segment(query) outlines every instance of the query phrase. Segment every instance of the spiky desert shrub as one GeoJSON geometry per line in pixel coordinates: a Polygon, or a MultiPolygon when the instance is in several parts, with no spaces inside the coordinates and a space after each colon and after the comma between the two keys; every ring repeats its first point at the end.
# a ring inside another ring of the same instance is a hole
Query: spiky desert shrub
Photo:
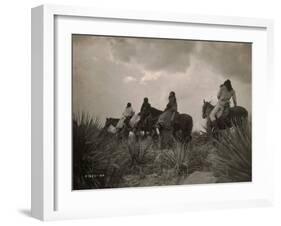
{"type": "Polygon", "coordinates": [[[117,141],[115,137],[102,131],[102,128],[99,120],[83,113],[82,114],[73,116],[73,185],[73,189],[105,188],[108,187],[117,186],[122,175],[123,166],[128,157],[121,159],[119,158],[125,150],[120,149],[117,141]]]}
{"type": "Polygon", "coordinates": [[[149,150],[151,150],[153,143],[151,139],[140,140],[142,139],[137,140],[135,136],[130,136],[127,144],[128,152],[130,155],[131,162],[131,166],[138,165],[142,165],[146,163],[148,159],[146,158],[149,152],[149,150]]]}
{"type": "Polygon", "coordinates": [[[179,142],[175,140],[174,143],[173,147],[170,150],[166,151],[163,152],[163,158],[162,158],[164,166],[165,165],[169,167],[167,168],[173,168],[179,176],[180,175],[187,175],[191,147],[190,143],[185,143],[179,142]]]}
{"type": "Polygon", "coordinates": [[[217,176],[227,181],[240,182],[251,181],[252,177],[252,140],[251,125],[248,121],[243,121],[240,126],[235,126],[230,129],[224,131],[220,133],[219,137],[216,141],[217,152],[217,156],[213,163],[213,168],[217,176]]]}

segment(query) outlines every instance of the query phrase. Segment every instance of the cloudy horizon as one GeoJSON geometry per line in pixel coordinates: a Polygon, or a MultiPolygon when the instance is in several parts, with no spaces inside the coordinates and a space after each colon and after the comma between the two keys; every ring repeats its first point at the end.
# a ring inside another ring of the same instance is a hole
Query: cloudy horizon
{"type": "Polygon", "coordinates": [[[169,92],[175,91],[177,98],[179,112],[190,114],[194,121],[194,130],[202,130],[205,121],[201,119],[203,99],[216,103],[216,95],[220,85],[227,79],[231,80],[237,96],[238,105],[245,107],[251,114],[252,92],[251,84],[252,80],[251,71],[251,43],[222,42],[206,41],[141,38],[109,37],[103,36],[73,35],[72,39],[73,51],[73,114],[84,112],[101,119],[102,123],[108,117],[120,118],[127,102],[131,102],[135,111],[139,112],[144,97],[148,97],[152,106],[161,110],[165,109],[169,92]]]}

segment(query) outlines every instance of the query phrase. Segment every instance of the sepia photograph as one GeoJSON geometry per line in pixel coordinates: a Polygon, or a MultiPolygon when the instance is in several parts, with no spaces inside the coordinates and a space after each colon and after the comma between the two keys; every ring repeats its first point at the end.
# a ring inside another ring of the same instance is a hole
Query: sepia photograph
{"type": "Polygon", "coordinates": [[[245,182],[252,182],[252,42],[235,42],[177,39],[137,37],[104,36],[80,34],[72,34],[72,190],[161,186],[245,182]]]}

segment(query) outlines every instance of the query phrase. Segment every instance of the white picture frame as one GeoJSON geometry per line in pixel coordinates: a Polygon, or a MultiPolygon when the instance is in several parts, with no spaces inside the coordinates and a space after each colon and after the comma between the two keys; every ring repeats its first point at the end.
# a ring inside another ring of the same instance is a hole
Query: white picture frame
{"type": "MultiPolygon", "coordinates": [[[[265,100],[272,90],[273,78],[272,70],[273,54],[273,21],[264,19],[174,14],[168,13],[138,12],[126,11],[104,10],[79,7],[48,5],[44,5],[32,9],[32,187],[31,213],[33,217],[43,220],[47,220],[137,214],[193,210],[197,209],[247,207],[271,205],[273,201],[273,179],[267,176],[267,172],[273,171],[273,153],[266,139],[260,139],[267,130],[266,118],[268,112],[255,99],[265,100]],[[208,39],[208,32],[212,39],[250,41],[257,44],[257,52],[252,54],[254,58],[253,71],[253,109],[256,109],[253,118],[253,149],[257,153],[254,157],[253,162],[254,181],[247,184],[199,185],[166,187],[121,189],[102,191],[90,191],[72,192],[69,186],[69,180],[64,180],[60,174],[64,173],[71,174],[70,162],[66,163],[60,161],[68,152],[72,145],[58,132],[71,127],[66,122],[61,122],[61,115],[69,114],[69,105],[61,105],[58,112],[58,104],[63,100],[71,100],[69,85],[71,69],[60,65],[69,65],[70,51],[70,46],[66,44],[65,57],[65,62],[56,57],[63,39],[69,37],[73,29],[77,28],[81,33],[87,32],[103,34],[111,34],[127,36],[137,35],[144,36],[152,36],[144,26],[151,26],[169,26],[169,31],[153,35],[160,37],[179,37],[179,33],[172,34],[173,26],[193,26],[196,30],[197,26],[206,31],[200,31],[197,39],[208,39]],[[240,29],[245,31],[245,35],[237,33],[235,37],[225,31],[229,29],[240,29]],[[137,31],[125,29],[129,26],[137,23],[144,27],[137,31]],[[111,31],[100,29],[105,20],[113,30],[111,31]],[[84,200],[95,200],[95,206],[86,204],[84,200]],[[113,23],[120,23],[120,30],[113,29],[113,23]],[[98,26],[88,31],[91,22],[98,26]],[[264,156],[259,152],[262,147],[266,150],[264,156]],[[212,31],[213,28],[221,30],[221,34],[212,31]],[[122,22],[126,22],[122,30],[122,22]],[[83,208],[79,204],[84,203],[83,208]]],[[[272,103],[268,101],[268,106],[272,103]]]]}

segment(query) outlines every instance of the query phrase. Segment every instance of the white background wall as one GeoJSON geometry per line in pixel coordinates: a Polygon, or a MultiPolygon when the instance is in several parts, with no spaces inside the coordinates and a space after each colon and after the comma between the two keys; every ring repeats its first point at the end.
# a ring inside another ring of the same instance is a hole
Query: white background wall
{"type": "MultiPolygon", "coordinates": [[[[30,8],[45,3],[52,3],[52,1],[18,0],[1,1],[0,25],[1,30],[0,41],[0,121],[0,140],[1,144],[0,173],[0,225],[34,225],[42,223],[29,217],[30,199],[30,82],[30,8]]],[[[256,1],[244,0],[233,0],[229,1],[221,0],[204,1],[202,0],[184,1],[176,0],[141,0],[135,1],[131,0],[123,1],[105,0],[101,1],[89,0],[76,1],[72,0],[57,0],[53,3],[72,5],[85,5],[93,7],[159,11],[176,12],[198,14],[225,15],[270,18],[275,19],[275,106],[272,110],[272,143],[276,148],[279,144],[281,123],[279,118],[281,114],[280,101],[281,70],[279,67],[281,59],[280,51],[281,29],[281,17],[279,1],[267,0],[256,1]]],[[[89,220],[56,222],[50,224],[61,225],[152,225],[229,225],[281,225],[281,199],[280,195],[281,187],[281,166],[281,150],[275,153],[275,172],[268,176],[275,178],[276,201],[274,207],[266,208],[202,211],[161,215],[139,216],[89,220]]]]}

